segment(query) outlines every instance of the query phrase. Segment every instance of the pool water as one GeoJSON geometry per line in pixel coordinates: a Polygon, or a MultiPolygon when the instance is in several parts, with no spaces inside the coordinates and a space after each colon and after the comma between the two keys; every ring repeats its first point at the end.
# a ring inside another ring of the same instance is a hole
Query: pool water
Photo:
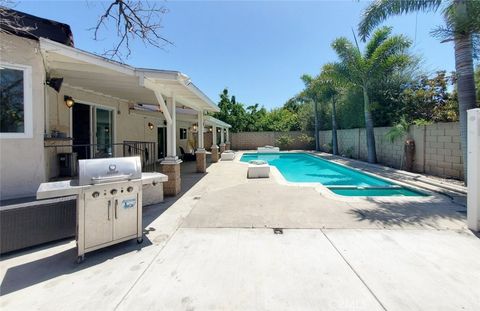
{"type": "Polygon", "coordinates": [[[322,159],[305,153],[244,153],[241,159],[242,162],[248,162],[252,160],[263,160],[267,162],[278,169],[287,181],[292,182],[306,182],[321,183],[335,193],[346,196],[425,196],[425,194],[405,188],[399,186],[383,179],[371,176],[355,170],[350,169],[327,160],[322,159]]]}

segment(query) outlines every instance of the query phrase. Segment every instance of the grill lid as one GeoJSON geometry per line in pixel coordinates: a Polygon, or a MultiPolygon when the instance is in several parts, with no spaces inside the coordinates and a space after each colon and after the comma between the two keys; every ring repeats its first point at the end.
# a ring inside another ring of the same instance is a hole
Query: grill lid
{"type": "Polygon", "coordinates": [[[121,181],[136,179],[141,179],[142,174],[140,157],[136,156],[137,157],[127,157],[107,158],[97,159],[79,160],[79,185],[82,186],[87,185],[121,181]]]}

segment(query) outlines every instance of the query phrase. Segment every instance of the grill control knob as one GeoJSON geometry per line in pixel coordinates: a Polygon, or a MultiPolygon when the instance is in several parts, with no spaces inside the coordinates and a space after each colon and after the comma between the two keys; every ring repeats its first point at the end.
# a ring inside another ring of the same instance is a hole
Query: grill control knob
{"type": "Polygon", "coordinates": [[[132,192],[133,191],[133,187],[131,186],[130,185],[127,189],[127,192],[132,192]]]}
{"type": "Polygon", "coordinates": [[[100,194],[98,191],[96,191],[92,193],[92,197],[94,198],[98,198],[100,194]]]}
{"type": "Polygon", "coordinates": [[[109,192],[113,195],[117,194],[117,190],[115,189],[113,189],[109,192]]]}

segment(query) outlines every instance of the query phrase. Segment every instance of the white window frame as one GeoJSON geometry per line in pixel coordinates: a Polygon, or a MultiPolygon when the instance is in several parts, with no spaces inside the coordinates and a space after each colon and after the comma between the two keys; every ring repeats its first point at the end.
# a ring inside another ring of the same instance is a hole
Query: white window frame
{"type": "Polygon", "coordinates": [[[33,138],[33,114],[32,91],[32,67],[27,65],[15,64],[3,62],[0,62],[0,67],[10,69],[19,70],[23,71],[23,91],[24,97],[23,101],[24,105],[24,132],[14,133],[4,133],[0,132],[0,139],[16,139],[33,138]]]}

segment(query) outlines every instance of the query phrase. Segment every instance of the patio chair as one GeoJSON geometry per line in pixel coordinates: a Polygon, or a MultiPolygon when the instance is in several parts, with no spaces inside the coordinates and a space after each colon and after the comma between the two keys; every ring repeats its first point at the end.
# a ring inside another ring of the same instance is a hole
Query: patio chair
{"type": "Polygon", "coordinates": [[[184,149],[180,145],[181,159],[184,161],[196,161],[196,155],[191,153],[186,153],[184,149]]]}

